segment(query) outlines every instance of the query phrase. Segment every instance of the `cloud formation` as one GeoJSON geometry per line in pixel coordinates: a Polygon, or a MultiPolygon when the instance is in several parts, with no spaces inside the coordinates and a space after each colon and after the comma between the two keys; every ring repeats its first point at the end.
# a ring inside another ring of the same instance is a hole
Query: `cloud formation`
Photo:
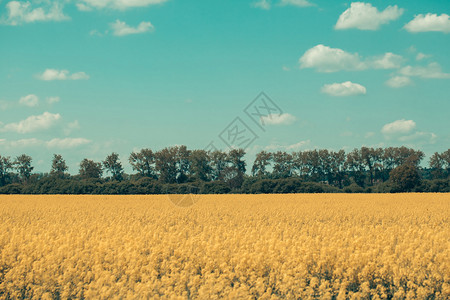
{"type": "Polygon", "coordinates": [[[414,67],[409,65],[404,67],[399,70],[399,73],[405,76],[414,76],[422,78],[426,78],[441,79],[450,78],[450,73],[444,73],[441,68],[439,64],[435,62],[431,62],[433,63],[430,63],[426,66],[414,66],[414,67]]]}
{"type": "Polygon", "coordinates": [[[392,6],[389,6],[384,10],[380,12],[376,7],[374,7],[369,3],[357,2],[353,2],[350,7],[341,14],[335,26],[335,29],[340,30],[354,28],[361,30],[375,30],[379,29],[381,25],[389,23],[391,21],[398,19],[402,15],[404,10],[400,8],[396,5],[392,6]]]}
{"type": "Polygon", "coordinates": [[[404,60],[402,56],[389,52],[388,52],[381,56],[375,57],[370,57],[366,59],[362,58],[358,53],[350,53],[338,48],[333,48],[320,44],[307,50],[299,60],[300,68],[314,68],[319,72],[335,72],[344,70],[347,71],[355,71],[369,69],[388,69],[399,68],[404,60]]]}
{"type": "Polygon", "coordinates": [[[52,139],[48,141],[41,140],[36,138],[28,138],[26,139],[12,140],[0,139],[0,146],[12,149],[22,148],[39,147],[45,146],[51,149],[66,149],[78,147],[92,142],[93,141],[83,138],[62,138],[64,139],[56,138],[52,139]]]}
{"type": "Polygon", "coordinates": [[[22,105],[30,107],[34,107],[38,105],[39,101],[39,99],[36,95],[32,94],[25,96],[21,98],[20,97],[19,103],[22,105]]]}
{"type": "Polygon", "coordinates": [[[117,19],[115,22],[110,24],[110,26],[113,31],[113,35],[118,36],[123,36],[133,34],[137,34],[154,31],[154,26],[149,22],[142,22],[136,27],[132,27],[128,25],[124,22],[117,19]]]}
{"type": "Polygon", "coordinates": [[[252,6],[256,8],[259,8],[265,10],[269,10],[271,8],[271,4],[270,0],[260,0],[258,1],[253,3],[252,6]]]}
{"type": "Polygon", "coordinates": [[[296,120],[295,116],[292,115],[288,113],[284,113],[282,114],[270,114],[266,116],[262,116],[260,117],[260,121],[262,125],[287,125],[292,124],[296,120]]]}
{"type": "Polygon", "coordinates": [[[359,84],[348,81],[341,83],[325,84],[322,88],[321,90],[322,92],[332,96],[339,96],[337,97],[350,96],[364,94],[366,94],[366,88],[363,86],[359,84]]]}
{"type": "Polygon", "coordinates": [[[309,140],[305,140],[295,143],[296,144],[287,145],[271,144],[264,147],[259,146],[255,147],[255,150],[259,151],[260,149],[266,151],[282,151],[293,152],[301,150],[305,150],[305,149],[310,147],[311,141],[309,140]]]}
{"type": "Polygon", "coordinates": [[[33,5],[28,1],[23,2],[17,1],[11,1],[6,4],[7,15],[5,23],[12,26],[19,25],[25,23],[30,23],[42,21],[60,21],[69,20],[70,18],[63,13],[62,9],[62,5],[58,2],[53,2],[51,6],[47,8],[39,7],[33,8],[33,5]]]}
{"type": "Polygon", "coordinates": [[[10,141],[5,139],[0,139],[0,145],[5,147],[8,148],[15,149],[20,148],[24,148],[38,146],[42,144],[42,141],[38,139],[34,138],[30,138],[26,139],[22,139],[10,141]]]}
{"type": "Polygon", "coordinates": [[[371,67],[375,69],[391,69],[400,68],[402,63],[403,63],[404,59],[402,56],[389,52],[387,52],[381,57],[369,59],[368,63],[369,67],[371,67]]]}
{"type": "MultiPolygon", "coordinates": [[[[281,6],[291,6],[304,7],[310,6],[314,5],[310,2],[306,0],[281,0],[276,3],[276,5],[281,6]]],[[[253,7],[259,8],[264,10],[268,10],[272,8],[272,4],[271,0],[260,0],[253,3],[252,4],[253,7]]]]}
{"type": "Polygon", "coordinates": [[[412,84],[412,80],[408,77],[404,76],[394,76],[387,80],[386,83],[389,86],[393,88],[399,88],[410,85],[412,84]]]}
{"type": "Polygon", "coordinates": [[[90,140],[83,138],[65,138],[61,139],[59,138],[55,138],[51,140],[46,142],[47,147],[52,148],[65,149],[72,148],[87,144],[91,142],[90,140]]]}
{"type": "Polygon", "coordinates": [[[60,97],[56,96],[52,96],[54,97],[47,97],[47,103],[51,104],[56,103],[60,101],[60,97]]]}
{"type": "Polygon", "coordinates": [[[84,72],[78,72],[70,74],[68,70],[48,69],[46,69],[43,73],[38,75],[37,78],[41,80],[49,81],[56,80],[86,80],[90,78],[91,77],[84,72]]]}
{"type": "Polygon", "coordinates": [[[303,7],[312,6],[313,4],[306,0],[281,0],[279,4],[279,5],[284,6],[290,5],[292,6],[303,7]]]}
{"type": "Polygon", "coordinates": [[[93,8],[98,9],[106,9],[125,10],[129,8],[144,7],[161,4],[165,3],[168,0],[82,0],[77,4],[77,8],[82,11],[89,11],[93,9],[93,8]]]}
{"type": "Polygon", "coordinates": [[[361,60],[360,56],[356,53],[350,53],[338,48],[333,48],[326,46],[322,44],[319,44],[310,49],[305,52],[303,56],[299,59],[300,67],[303,68],[314,68],[321,72],[334,72],[342,70],[361,70],[367,68],[367,67],[361,60]]]}
{"type": "Polygon", "coordinates": [[[397,120],[391,123],[386,124],[382,127],[381,132],[386,135],[405,134],[409,133],[416,127],[416,123],[412,120],[408,120],[402,119],[401,120],[397,120]]]}
{"type": "Polygon", "coordinates": [[[436,14],[429,13],[425,15],[421,14],[415,16],[413,20],[412,20],[404,26],[406,30],[413,33],[424,32],[437,32],[450,33],[450,16],[446,14],[442,14],[439,16],[436,14]]]}
{"type": "Polygon", "coordinates": [[[44,114],[38,115],[34,115],[16,123],[12,123],[6,124],[0,128],[0,132],[14,132],[22,134],[43,130],[48,129],[57,123],[57,121],[61,119],[61,114],[54,114],[47,112],[42,113],[44,114]]]}

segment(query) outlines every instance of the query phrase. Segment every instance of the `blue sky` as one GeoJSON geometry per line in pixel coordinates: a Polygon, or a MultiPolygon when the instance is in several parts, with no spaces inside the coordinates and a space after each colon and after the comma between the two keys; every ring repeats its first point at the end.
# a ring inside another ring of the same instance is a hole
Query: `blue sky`
{"type": "Polygon", "coordinates": [[[389,1],[349,2],[316,0],[244,1],[115,0],[55,1],[2,1],[0,6],[0,155],[16,156],[25,152],[33,157],[36,171],[48,172],[53,153],[61,153],[68,162],[71,174],[78,171],[78,164],[84,157],[99,161],[113,151],[119,153],[127,171],[131,171],[126,161],[130,152],[145,147],[157,150],[167,146],[184,144],[193,149],[203,149],[211,142],[220,150],[228,146],[219,136],[237,116],[258,136],[247,148],[249,164],[259,150],[280,150],[293,151],[321,148],[350,150],[362,146],[384,147],[405,145],[423,150],[427,155],[450,148],[450,18],[449,1],[389,1]],[[243,111],[263,90],[281,110],[257,119],[259,126],[243,111]]]}

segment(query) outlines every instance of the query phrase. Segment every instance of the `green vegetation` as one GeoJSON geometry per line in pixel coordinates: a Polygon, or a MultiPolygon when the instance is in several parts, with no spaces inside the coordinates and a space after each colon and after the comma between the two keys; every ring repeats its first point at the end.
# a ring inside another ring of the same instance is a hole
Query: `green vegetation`
{"type": "Polygon", "coordinates": [[[61,155],[54,154],[50,172],[43,174],[33,174],[32,157],[22,154],[13,160],[9,157],[0,156],[0,194],[118,194],[217,193],[317,193],[340,192],[352,193],[389,192],[450,192],[450,149],[442,153],[434,153],[429,162],[429,167],[424,168],[419,165],[424,158],[423,152],[405,147],[373,148],[362,147],[347,153],[342,150],[336,152],[323,149],[288,153],[280,151],[274,153],[263,151],[257,154],[251,169],[251,175],[246,173],[247,165],[244,159],[245,151],[241,149],[234,149],[228,152],[219,151],[209,152],[202,150],[188,150],[186,146],[168,147],[154,153],[150,148],[129,154],[129,162],[136,174],[125,174],[118,153],[113,153],[107,156],[103,162],[97,162],[87,159],[81,161],[78,175],[70,175],[65,161],[61,155]]]}

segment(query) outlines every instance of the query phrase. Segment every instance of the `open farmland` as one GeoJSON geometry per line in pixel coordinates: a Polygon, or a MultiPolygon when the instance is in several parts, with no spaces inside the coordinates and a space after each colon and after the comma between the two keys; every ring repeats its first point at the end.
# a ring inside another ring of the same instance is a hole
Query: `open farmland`
{"type": "Polygon", "coordinates": [[[34,298],[38,299],[73,298],[107,299],[148,298],[213,299],[217,298],[306,299],[311,298],[334,299],[378,299],[450,299],[450,194],[303,194],[299,195],[202,195],[192,207],[177,207],[165,196],[0,196],[0,299],[34,298]]]}

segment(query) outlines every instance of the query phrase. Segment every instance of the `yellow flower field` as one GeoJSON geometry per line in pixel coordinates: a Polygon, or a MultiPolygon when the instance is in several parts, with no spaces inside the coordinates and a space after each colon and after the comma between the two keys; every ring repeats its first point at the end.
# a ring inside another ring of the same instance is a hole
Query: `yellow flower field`
{"type": "Polygon", "coordinates": [[[202,195],[192,207],[177,207],[165,196],[0,196],[0,299],[65,299],[69,298],[114,299],[176,298],[185,299],[313,299],[450,299],[450,194],[306,194],[302,195],[202,195]]]}

